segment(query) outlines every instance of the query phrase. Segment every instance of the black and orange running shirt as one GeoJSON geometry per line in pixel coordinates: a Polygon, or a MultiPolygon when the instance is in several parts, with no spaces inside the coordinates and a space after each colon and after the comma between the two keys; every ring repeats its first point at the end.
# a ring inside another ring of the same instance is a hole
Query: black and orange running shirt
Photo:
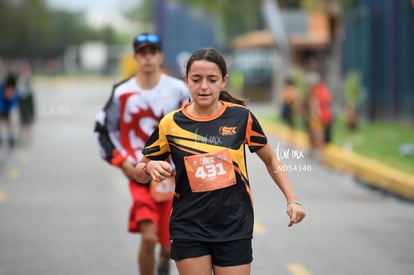
{"type": "Polygon", "coordinates": [[[248,239],[252,237],[254,220],[252,200],[246,164],[245,145],[249,148],[250,152],[255,152],[267,144],[267,139],[257,119],[246,107],[222,101],[222,109],[216,114],[210,117],[193,117],[186,110],[188,103],[182,109],[171,112],[162,119],[158,127],[149,138],[143,151],[144,155],[153,160],[164,160],[171,156],[176,168],[176,195],[174,199],[170,225],[171,240],[193,240],[215,242],[231,241],[241,239],[248,239]]]}

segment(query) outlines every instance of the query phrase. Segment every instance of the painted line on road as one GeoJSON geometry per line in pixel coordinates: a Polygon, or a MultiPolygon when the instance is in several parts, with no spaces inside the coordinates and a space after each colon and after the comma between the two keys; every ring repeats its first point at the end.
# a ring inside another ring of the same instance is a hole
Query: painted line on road
{"type": "Polygon", "coordinates": [[[287,265],[287,268],[291,274],[296,275],[311,275],[311,274],[303,265],[295,263],[292,263],[287,265]]]}
{"type": "Polygon", "coordinates": [[[9,179],[12,180],[17,180],[19,178],[20,174],[19,170],[17,168],[13,168],[9,170],[8,175],[9,179]]]}
{"type": "Polygon", "coordinates": [[[266,230],[265,226],[261,224],[261,223],[256,220],[254,222],[254,226],[253,230],[255,234],[256,233],[262,234],[266,232],[266,230]]]}
{"type": "Polygon", "coordinates": [[[1,191],[0,189],[0,202],[2,202],[6,200],[7,198],[7,193],[5,191],[1,191]]]}
{"type": "Polygon", "coordinates": [[[29,158],[28,154],[24,153],[21,153],[19,156],[19,161],[24,164],[27,164],[29,162],[29,158]]]}

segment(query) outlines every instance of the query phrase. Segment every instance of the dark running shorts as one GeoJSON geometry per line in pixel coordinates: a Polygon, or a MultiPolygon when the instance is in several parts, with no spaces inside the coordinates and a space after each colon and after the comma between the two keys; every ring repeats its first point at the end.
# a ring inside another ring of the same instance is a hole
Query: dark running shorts
{"type": "Polygon", "coordinates": [[[252,254],[252,243],[251,239],[241,239],[243,240],[238,240],[226,242],[207,242],[187,240],[177,240],[171,241],[171,258],[175,260],[181,260],[187,258],[193,258],[207,255],[211,255],[213,265],[224,267],[227,266],[234,266],[247,264],[251,263],[253,259],[252,254]]]}

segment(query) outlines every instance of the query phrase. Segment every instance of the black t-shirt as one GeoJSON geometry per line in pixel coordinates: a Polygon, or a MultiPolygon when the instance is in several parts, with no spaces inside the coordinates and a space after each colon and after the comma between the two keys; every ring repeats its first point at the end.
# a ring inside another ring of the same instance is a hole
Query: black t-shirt
{"type": "Polygon", "coordinates": [[[181,109],[173,112],[165,116],[147,142],[143,152],[145,156],[153,160],[164,160],[170,156],[175,164],[176,174],[176,195],[174,199],[170,225],[171,240],[194,240],[218,242],[250,238],[252,237],[254,219],[252,200],[246,164],[245,145],[249,148],[250,152],[255,152],[267,144],[267,139],[257,119],[246,107],[222,101],[223,107],[218,113],[210,117],[193,117],[185,110],[188,104],[181,109]],[[236,184],[216,190],[204,192],[193,192],[190,186],[189,179],[185,165],[184,158],[189,156],[219,151],[227,148],[230,152],[236,179],[236,184]]]}

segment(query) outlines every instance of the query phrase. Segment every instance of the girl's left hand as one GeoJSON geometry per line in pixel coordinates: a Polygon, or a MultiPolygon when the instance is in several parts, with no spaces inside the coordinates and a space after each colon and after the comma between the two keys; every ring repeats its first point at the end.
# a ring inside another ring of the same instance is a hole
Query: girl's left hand
{"type": "Polygon", "coordinates": [[[302,205],[296,204],[288,204],[287,209],[287,214],[289,215],[290,219],[290,221],[288,225],[289,227],[300,222],[305,218],[306,214],[303,209],[302,205]]]}

